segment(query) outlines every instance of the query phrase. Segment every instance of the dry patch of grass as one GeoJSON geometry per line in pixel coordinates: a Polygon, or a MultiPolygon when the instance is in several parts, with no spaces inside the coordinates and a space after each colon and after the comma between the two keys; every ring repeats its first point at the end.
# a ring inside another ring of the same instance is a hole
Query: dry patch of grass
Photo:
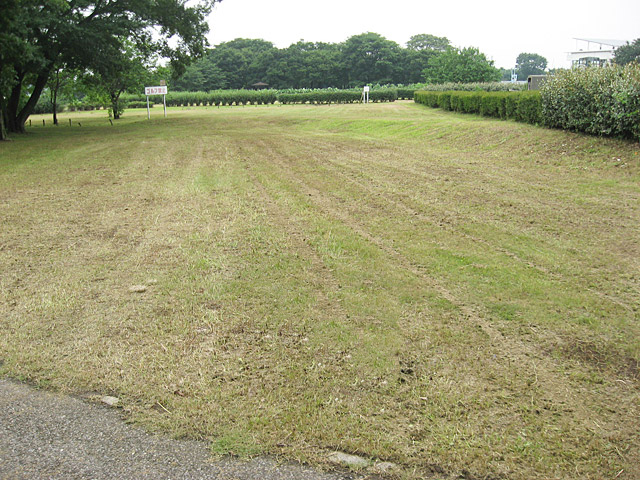
{"type": "Polygon", "coordinates": [[[34,128],[28,136],[0,145],[0,299],[0,351],[1,373],[67,391],[117,394],[131,418],[151,429],[210,440],[213,452],[246,455],[268,453],[322,465],[329,451],[339,450],[400,464],[399,476],[411,478],[464,475],[477,478],[633,478],[640,475],[639,410],[640,306],[640,159],[638,145],[435,111],[406,103],[391,105],[263,107],[171,110],[169,119],[146,121],[130,112],[113,128],[96,115],[87,115],[81,128],[34,128]]]}

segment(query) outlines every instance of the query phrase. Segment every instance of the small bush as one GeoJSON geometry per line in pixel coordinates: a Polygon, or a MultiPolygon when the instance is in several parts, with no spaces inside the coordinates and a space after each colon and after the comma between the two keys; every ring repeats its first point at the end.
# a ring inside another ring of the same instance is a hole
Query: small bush
{"type": "MultiPolygon", "coordinates": [[[[33,109],[32,114],[46,114],[53,113],[53,105],[49,98],[42,95],[33,109]]],[[[61,109],[60,105],[58,105],[59,112],[61,109]]]]}

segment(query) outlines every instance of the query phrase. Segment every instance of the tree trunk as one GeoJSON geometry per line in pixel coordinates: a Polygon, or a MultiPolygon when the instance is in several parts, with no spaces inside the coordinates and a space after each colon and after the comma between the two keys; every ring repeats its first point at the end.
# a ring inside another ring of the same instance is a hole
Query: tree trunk
{"type": "Polygon", "coordinates": [[[4,119],[5,115],[5,109],[2,107],[0,107],[0,141],[8,139],[7,138],[7,133],[6,131],[4,119]]]}
{"type": "Polygon", "coordinates": [[[17,120],[23,132],[25,131],[24,125],[27,119],[35,107],[46,85],[50,72],[48,71],[40,73],[36,80],[34,87],[34,90],[26,104],[20,112],[18,113],[17,120]]]}
{"type": "Polygon", "coordinates": [[[52,90],[52,97],[53,119],[53,124],[57,126],[58,125],[57,112],[57,94],[59,89],[60,83],[59,74],[60,70],[59,67],[56,71],[56,80],[54,86],[52,90]]]}
{"type": "Polygon", "coordinates": [[[112,99],[112,109],[114,120],[118,120],[120,118],[120,114],[118,110],[118,100],[116,99],[112,99]]]}
{"type": "Polygon", "coordinates": [[[38,101],[46,84],[50,72],[47,70],[39,74],[35,83],[33,92],[24,107],[18,113],[20,95],[24,74],[13,89],[9,100],[8,109],[8,130],[13,133],[25,133],[25,123],[38,101]]]}
{"type": "Polygon", "coordinates": [[[9,132],[16,133],[24,133],[24,126],[21,131],[16,121],[22,88],[22,82],[25,76],[23,72],[18,72],[17,77],[17,81],[13,87],[6,106],[6,117],[7,123],[6,127],[9,132]]]}
{"type": "Polygon", "coordinates": [[[114,120],[116,120],[120,119],[120,111],[118,107],[120,93],[111,93],[110,96],[112,105],[112,109],[114,120]]]}

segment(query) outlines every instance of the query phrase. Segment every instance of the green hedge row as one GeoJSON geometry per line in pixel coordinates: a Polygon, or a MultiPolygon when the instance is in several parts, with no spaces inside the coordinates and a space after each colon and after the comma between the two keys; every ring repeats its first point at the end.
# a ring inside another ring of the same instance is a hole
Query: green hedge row
{"type": "Polygon", "coordinates": [[[614,136],[640,140],[640,64],[633,63],[622,67],[618,66],[597,67],[560,71],[548,79],[541,88],[542,102],[542,111],[545,125],[554,128],[559,128],[603,136],[614,136]]]}
{"type": "MultiPolygon", "coordinates": [[[[145,101],[128,101],[123,103],[123,107],[126,108],[147,108],[147,102],[145,101]]],[[[149,107],[153,109],[153,103],[149,101],[149,107]]]]}
{"type": "Polygon", "coordinates": [[[503,119],[511,119],[522,122],[534,124],[542,124],[542,105],[540,93],[536,91],[498,92],[434,91],[416,91],[414,97],[415,102],[436,108],[463,113],[473,113],[503,119]]]}
{"type": "Polygon", "coordinates": [[[498,92],[519,91],[526,90],[526,84],[522,84],[499,82],[471,83],[449,83],[440,84],[427,84],[411,85],[397,88],[398,94],[398,99],[409,100],[413,100],[415,91],[438,91],[442,92],[447,91],[481,91],[498,92]]]}
{"type": "Polygon", "coordinates": [[[494,82],[459,83],[449,82],[439,84],[423,84],[415,86],[414,91],[459,91],[480,91],[495,92],[522,91],[527,89],[526,83],[494,82]]]}
{"type": "MultiPolygon", "coordinates": [[[[276,100],[276,92],[273,90],[220,90],[208,92],[169,92],[166,96],[166,102],[167,106],[204,106],[266,104],[273,104],[276,100]]],[[[146,107],[146,95],[122,94],[121,99],[125,103],[138,102],[145,102],[146,107]]],[[[150,101],[156,103],[162,103],[162,96],[150,96],[150,101]]]]}
{"type": "MultiPolygon", "coordinates": [[[[356,103],[362,100],[362,90],[357,89],[345,90],[326,89],[326,90],[297,91],[278,93],[277,98],[278,102],[284,104],[306,104],[304,103],[317,104],[346,103],[356,103]]],[[[392,102],[398,99],[398,90],[391,88],[382,88],[369,91],[369,102],[392,102]]]]}
{"type": "Polygon", "coordinates": [[[405,100],[412,100],[414,97],[414,92],[419,89],[415,88],[407,87],[402,87],[397,89],[398,95],[398,99],[405,100]]]}
{"type": "Polygon", "coordinates": [[[362,92],[358,90],[338,90],[329,89],[325,90],[315,90],[285,93],[279,93],[277,96],[278,102],[284,104],[306,104],[304,103],[317,104],[346,103],[354,103],[360,101],[362,92]]]}
{"type": "MultiPolygon", "coordinates": [[[[166,95],[167,106],[234,105],[263,104],[272,104],[277,101],[283,104],[305,104],[355,103],[360,101],[362,96],[362,90],[356,89],[345,90],[331,89],[319,89],[315,90],[289,90],[280,92],[273,90],[224,90],[208,92],[171,92],[166,95]]],[[[368,98],[372,102],[392,102],[398,98],[398,90],[393,88],[379,88],[371,91],[368,98]]],[[[142,95],[122,94],[121,99],[124,103],[138,102],[146,102],[146,97],[142,95]]],[[[162,96],[154,96],[149,99],[157,104],[162,102],[162,96]]]]}
{"type": "Polygon", "coordinates": [[[640,64],[634,63],[622,66],[593,67],[558,71],[544,82],[540,91],[503,92],[417,91],[414,96],[414,101],[425,105],[463,113],[474,113],[486,116],[513,120],[602,136],[612,136],[640,140],[640,64]]]}
{"type": "Polygon", "coordinates": [[[274,90],[219,90],[208,92],[171,92],[166,96],[167,106],[192,106],[209,105],[213,106],[228,105],[254,105],[273,104],[276,100],[276,95],[274,90]]]}

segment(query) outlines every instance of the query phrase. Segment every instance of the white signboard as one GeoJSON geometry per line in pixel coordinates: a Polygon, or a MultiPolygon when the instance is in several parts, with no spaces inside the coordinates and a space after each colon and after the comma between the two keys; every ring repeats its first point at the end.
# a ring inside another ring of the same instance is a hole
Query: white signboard
{"type": "Polygon", "coordinates": [[[167,88],[167,86],[155,86],[153,87],[145,87],[145,95],[149,96],[150,95],[165,95],[168,93],[167,88]]]}
{"type": "Polygon", "coordinates": [[[362,100],[364,103],[368,103],[369,101],[369,94],[370,88],[368,85],[363,87],[362,100]]]}
{"type": "MultiPolygon", "coordinates": [[[[160,85],[162,86],[145,87],[145,94],[147,98],[147,107],[148,119],[150,119],[150,115],[149,96],[152,95],[163,95],[164,115],[166,119],[166,97],[168,90],[166,85],[160,85]]],[[[161,82],[164,83],[164,81],[161,82]]]]}

